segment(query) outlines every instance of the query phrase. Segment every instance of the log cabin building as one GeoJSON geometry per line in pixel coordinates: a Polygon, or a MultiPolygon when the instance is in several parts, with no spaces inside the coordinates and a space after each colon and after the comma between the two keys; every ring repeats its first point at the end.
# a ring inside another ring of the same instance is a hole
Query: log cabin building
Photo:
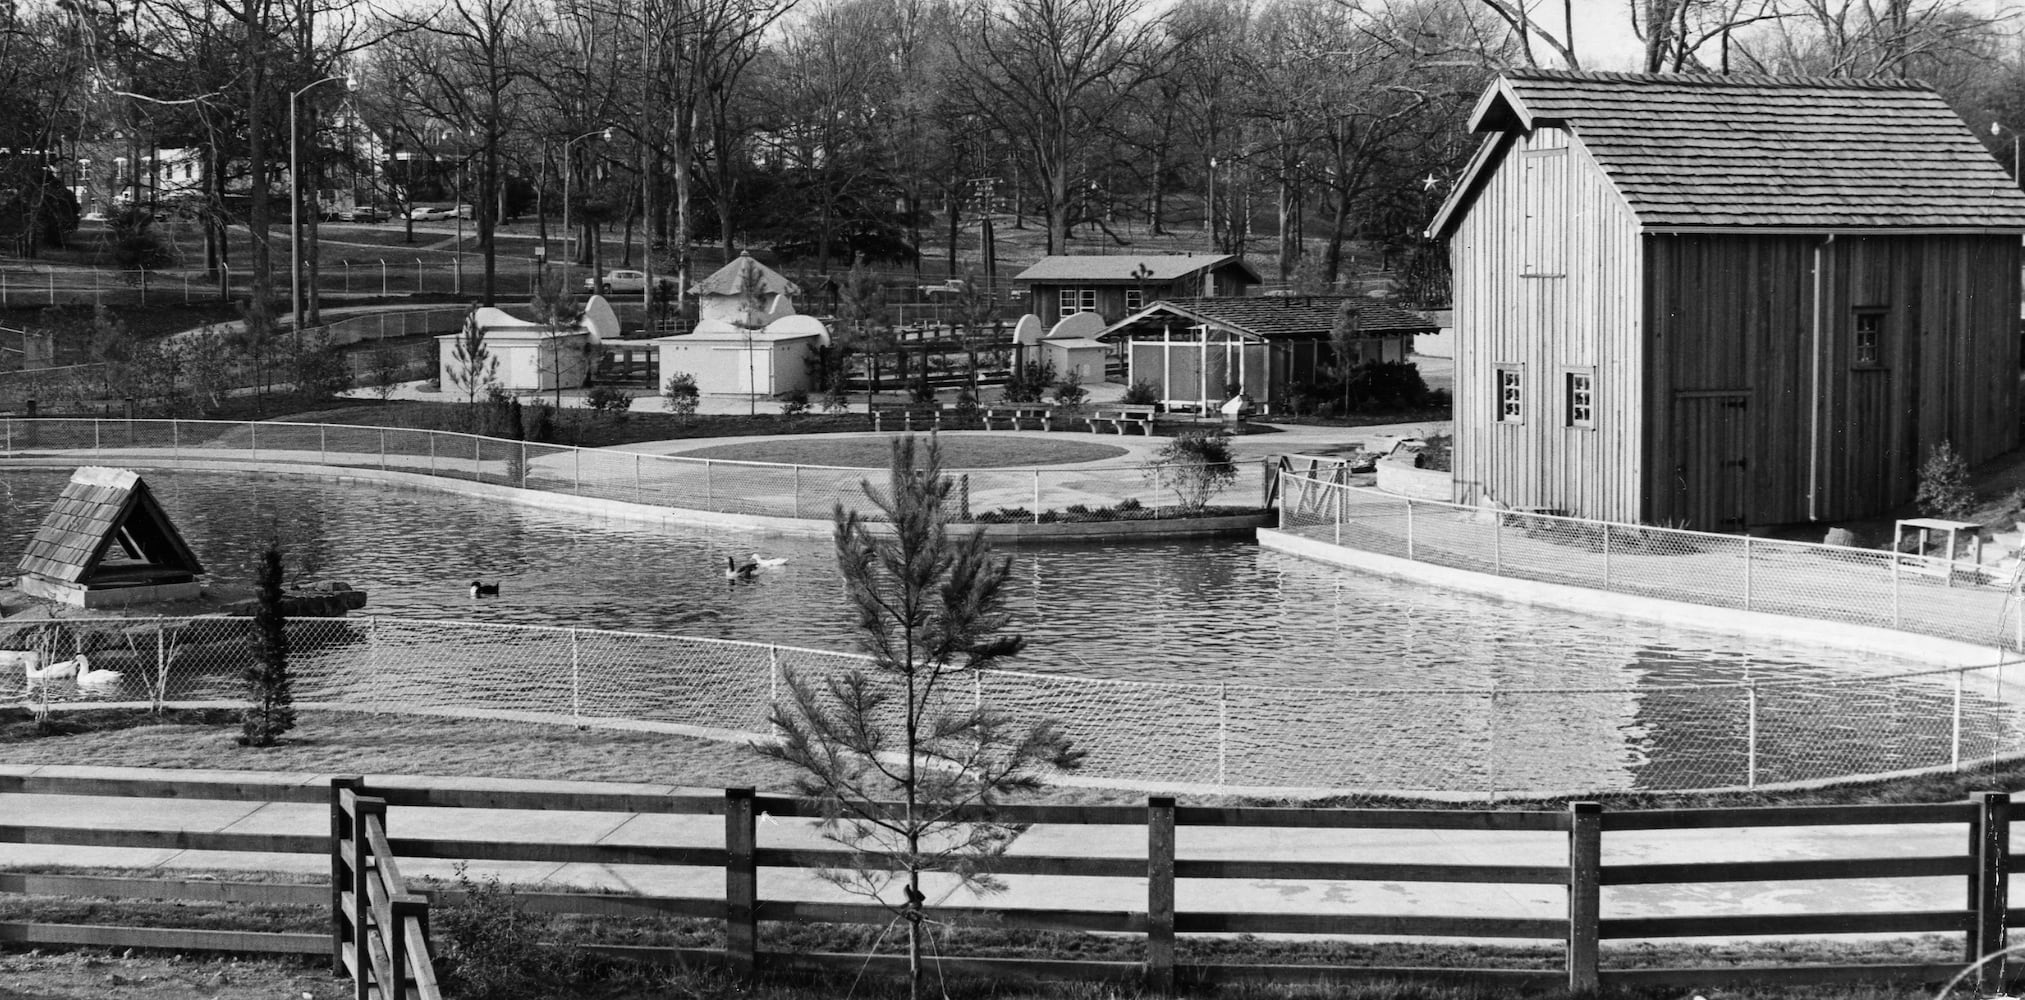
{"type": "Polygon", "coordinates": [[[1185,297],[1242,297],[1261,282],[1261,276],[1244,260],[1231,254],[1229,255],[1048,255],[1013,278],[1031,292],[1031,311],[1048,325],[1080,312],[1096,312],[1110,325],[1158,300],[1185,297]]]}
{"type": "Polygon", "coordinates": [[[1485,139],[1428,228],[1453,248],[1456,334],[1454,485],[1457,500],[1556,509],[1580,516],[1721,530],[1876,515],[1913,499],[1919,463],[1944,440],[1975,464],[2018,445],[2020,243],[2025,231],[2025,197],[1951,108],[1936,93],[1909,81],[1588,73],[1528,70],[1505,73],[1479,99],[1468,124],[1485,139]]]}

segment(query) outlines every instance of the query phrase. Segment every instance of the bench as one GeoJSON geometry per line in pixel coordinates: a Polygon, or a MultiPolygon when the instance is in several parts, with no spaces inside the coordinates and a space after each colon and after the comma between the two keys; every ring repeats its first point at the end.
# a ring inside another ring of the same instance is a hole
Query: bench
{"type": "Polygon", "coordinates": [[[1040,406],[1001,405],[984,409],[982,418],[985,430],[992,430],[994,421],[1005,421],[1012,430],[1021,430],[1021,420],[1032,420],[1041,431],[1052,430],[1053,408],[1040,406]]]}
{"type": "Polygon", "coordinates": [[[911,432],[918,427],[926,429],[939,429],[941,425],[942,409],[935,405],[892,403],[871,403],[867,409],[876,432],[883,432],[883,421],[896,419],[901,425],[898,429],[911,432]]]}
{"type": "Polygon", "coordinates": [[[1092,433],[1100,432],[1100,423],[1108,423],[1114,431],[1122,435],[1128,433],[1131,427],[1139,427],[1144,435],[1151,436],[1155,417],[1155,407],[1151,405],[1124,405],[1095,408],[1085,419],[1092,433]]]}

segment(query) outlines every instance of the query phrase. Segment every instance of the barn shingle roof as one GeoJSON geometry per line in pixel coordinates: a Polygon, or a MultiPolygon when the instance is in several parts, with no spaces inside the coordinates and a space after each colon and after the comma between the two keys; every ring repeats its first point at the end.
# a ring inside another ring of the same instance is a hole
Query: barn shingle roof
{"type": "Polygon", "coordinates": [[[2025,232],[2025,195],[1942,98],[1922,85],[1906,81],[1787,77],[1601,73],[1525,70],[1508,72],[1484,93],[1470,121],[1473,130],[1493,133],[1430,229],[1444,232],[1501,159],[1510,133],[1546,126],[1566,127],[1575,135],[1648,230],[1719,228],[1979,230],[2025,232]]]}
{"type": "Polygon", "coordinates": [[[1339,296],[1257,296],[1253,297],[1206,297],[1163,299],[1107,329],[1100,337],[1107,337],[1143,319],[1165,312],[1220,326],[1268,340],[1328,338],[1344,303],[1354,303],[1359,312],[1359,330],[1369,335],[1401,335],[1436,332],[1439,326],[1418,313],[1361,297],[1339,296]]]}
{"type": "Polygon", "coordinates": [[[81,467],[73,475],[27,545],[18,567],[20,573],[69,584],[87,582],[114,544],[121,544],[126,555],[154,564],[200,574],[204,569],[141,478],[130,470],[99,467],[81,467]]]}
{"type": "Polygon", "coordinates": [[[1167,282],[1235,262],[1257,284],[1261,276],[1246,262],[1234,255],[1207,255],[1164,254],[1146,255],[1056,255],[1045,257],[1015,276],[1013,280],[1025,282],[1060,282],[1067,281],[1126,284],[1135,281],[1167,282]],[[1143,276],[1135,273],[1142,267],[1148,272],[1143,276]]]}

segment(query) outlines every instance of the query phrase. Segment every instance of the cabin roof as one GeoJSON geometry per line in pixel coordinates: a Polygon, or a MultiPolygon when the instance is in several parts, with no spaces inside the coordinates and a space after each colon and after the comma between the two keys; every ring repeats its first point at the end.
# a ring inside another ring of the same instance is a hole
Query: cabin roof
{"type": "Polygon", "coordinates": [[[799,295],[802,291],[795,283],[746,254],[742,253],[717,271],[695,283],[690,291],[695,295],[740,296],[749,294],[766,295],[799,295]]]}
{"type": "Polygon", "coordinates": [[[1346,296],[1258,296],[1254,297],[1203,297],[1163,299],[1106,329],[1099,337],[1113,340],[1130,326],[1163,313],[1223,327],[1264,340],[1328,338],[1345,303],[1355,304],[1359,315],[1359,330],[1366,335],[1383,336],[1435,333],[1439,326],[1418,313],[1362,297],[1346,296]]]}
{"type": "Polygon", "coordinates": [[[1154,255],[1108,255],[1054,255],[1045,257],[1015,276],[1013,280],[1027,282],[1076,282],[1130,284],[1137,281],[1168,282],[1207,270],[1235,264],[1254,285],[1262,280],[1258,272],[1242,259],[1233,255],[1198,255],[1176,254],[1154,255]],[[1147,273],[1137,273],[1142,266],[1147,273]]]}
{"type": "Polygon", "coordinates": [[[27,545],[18,567],[20,573],[63,583],[88,583],[115,543],[121,544],[124,556],[157,566],[196,574],[204,572],[201,565],[139,475],[129,470],[100,467],[80,467],[73,475],[27,545]]]}
{"type": "Polygon", "coordinates": [[[1832,78],[1603,73],[1515,69],[1495,80],[1478,101],[1469,126],[1487,137],[1428,229],[1431,236],[1447,235],[1511,147],[1515,136],[1543,127],[1563,127],[1572,132],[1648,231],[1717,229],[2025,232],[2025,195],[1942,97],[1918,82],[1832,78]]]}

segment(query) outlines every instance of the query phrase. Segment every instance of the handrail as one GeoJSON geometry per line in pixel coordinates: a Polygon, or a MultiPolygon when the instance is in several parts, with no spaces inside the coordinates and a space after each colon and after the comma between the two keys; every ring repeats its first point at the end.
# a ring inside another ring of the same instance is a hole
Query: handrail
{"type": "Polygon", "coordinates": [[[386,799],[361,794],[361,778],[339,778],[332,781],[333,950],[334,972],[351,974],[361,997],[375,992],[383,1000],[441,1000],[428,935],[428,899],[410,890],[402,877],[385,828],[386,799]]]}

